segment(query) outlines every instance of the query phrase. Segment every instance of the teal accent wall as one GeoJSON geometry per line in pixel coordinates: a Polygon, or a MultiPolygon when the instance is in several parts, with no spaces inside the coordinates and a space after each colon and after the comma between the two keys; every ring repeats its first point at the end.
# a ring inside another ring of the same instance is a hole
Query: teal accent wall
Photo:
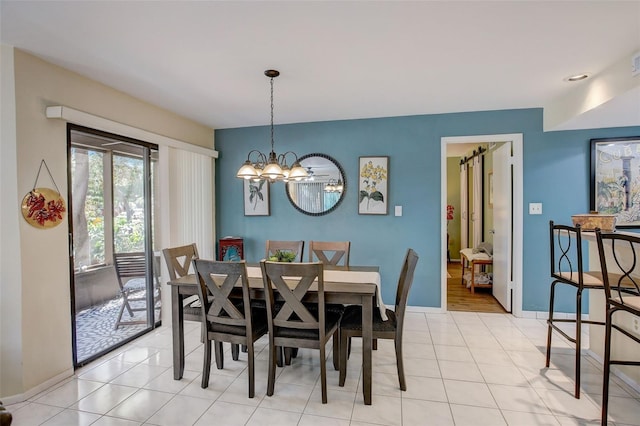
{"type": "MultiPolygon", "coordinates": [[[[548,309],[549,276],[548,253],[548,221],[569,222],[572,214],[589,212],[589,138],[640,135],[640,127],[542,133],[542,109],[527,109],[414,116],[278,125],[275,130],[275,150],[279,153],[291,150],[300,155],[317,152],[333,156],[345,169],[347,185],[345,201],[329,215],[315,217],[304,215],[291,207],[282,183],[270,184],[271,216],[245,217],[243,207],[243,182],[234,175],[252,148],[269,152],[269,126],[219,130],[215,132],[216,148],[219,152],[216,168],[216,217],[218,237],[231,235],[245,237],[245,259],[254,263],[264,257],[264,244],[267,239],[297,240],[348,240],[352,242],[350,263],[356,265],[380,265],[384,303],[393,304],[401,262],[408,247],[414,248],[420,257],[408,303],[413,306],[440,307],[441,289],[440,217],[443,212],[440,205],[441,137],[513,133],[522,133],[524,140],[524,202],[526,211],[529,202],[543,202],[543,216],[524,216],[524,275],[523,282],[524,310],[543,311],[548,309]],[[358,215],[357,177],[359,156],[389,155],[389,215],[358,215]],[[395,205],[403,205],[403,217],[395,217],[393,213],[395,205]]],[[[567,301],[561,309],[569,312],[573,309],[567,301]]]]}

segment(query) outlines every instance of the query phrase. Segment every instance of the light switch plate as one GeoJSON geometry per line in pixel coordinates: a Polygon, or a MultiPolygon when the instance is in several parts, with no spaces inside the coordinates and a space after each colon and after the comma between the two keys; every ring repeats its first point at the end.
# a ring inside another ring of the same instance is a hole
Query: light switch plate
{"type": "Polygon", "coordinates": [[[532,215],[541,215],[542,213],[542,203],[529,203],[529,214],[532,215]]]}
{"type": "Polygon", "coordinates": [[[395,216],[402,216],[402,206],[395,206],[395,216]]]}

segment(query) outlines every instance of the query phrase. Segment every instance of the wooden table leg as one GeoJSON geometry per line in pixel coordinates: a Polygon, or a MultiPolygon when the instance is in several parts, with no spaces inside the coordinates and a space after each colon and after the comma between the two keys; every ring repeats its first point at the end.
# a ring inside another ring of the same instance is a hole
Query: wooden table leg
{"type": "Polygon", "coordinates": [[[364,405],[372,405],[372,333],[372,320],[373,298],[369,296],[364,298],[362,306],[362,337],[363,351],[362,355],[363,359],[363,387],[364,405]]]}
{"type": "Polygon", "coordinates": [[[471,266],[471,287],[470,285],[471,290],[471,294],[474,294],[475,292],[475,265],[474,261],[472,261],[470,262],[471,266]]]}
{"type": "Polygon", "coordinates": [[[179,380],[182,378],[185,364],[184,353],[184,322],[183,301],[183,297],[179,294],[179,290],[177,286],[171,286],[172,318],[173,357],[173,363],[174,379],[179,380]]]}

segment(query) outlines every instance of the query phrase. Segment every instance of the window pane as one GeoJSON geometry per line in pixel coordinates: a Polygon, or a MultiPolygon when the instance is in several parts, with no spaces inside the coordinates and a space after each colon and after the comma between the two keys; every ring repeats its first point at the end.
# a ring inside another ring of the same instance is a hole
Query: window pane
{"type": "Polygon", "coordinates": [[[71,153],[73,204],[73,223],[74,269],[80,270],[105,263],[105,237],[104,214],[104,153],[73,146],[71,153]]]}
{"type": "Polygon", "coordinates": [[[114,213],[114,244],[116,253],[140,252],[145,250],[144,207],[143,164],[142,159],[117,155],[113,156],[114,213]]]}

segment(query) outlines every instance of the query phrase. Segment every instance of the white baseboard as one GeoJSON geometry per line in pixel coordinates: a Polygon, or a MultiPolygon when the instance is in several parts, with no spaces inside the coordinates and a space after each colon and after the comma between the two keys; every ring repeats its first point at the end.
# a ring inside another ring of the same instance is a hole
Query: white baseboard
{"type": "MultiPolygon", "coordinates": [[[[524,318],[537,319],[544,320],[548,319],[548,311],[522,311],[521,317],[524,318]]],[[[559,319],[576,319],[576,313],[570,313],[554,312],[554,318],[559,319]]],[[[586,320],[590,319],[588,314],[582,314],[582,319],[586,320]]]]}
{"type": "Polygon", "coordinates": [[[445,309],[438,307],[429,307],[411,306],[407,306],[406,308],[407,312],[422,313],[446,313],[446,309],[445,309]]]}
{"type": "MultiPolygon", "coordinates": [[[[611,373],[616,376],[626,384],[636,391],[636,392],[640,393],[640,383],[638,383],[614,366],[611,366],[611,373]]],[[[587,348],[586,353],[596,360],[601,364],[605,363],[604,362],[603,358],[591,350],[587,348]]]]}
{"type": "Polygon", "coordinates": [[[23,393],[15,395],[7,396],[3,396],[2,400],[5,406],[12,404],[23,402],[33,397],[39,393],[51,387],[60,382],[73,376],[75,371],[71,369],[65,371],[50,379],[23,393]]]}

